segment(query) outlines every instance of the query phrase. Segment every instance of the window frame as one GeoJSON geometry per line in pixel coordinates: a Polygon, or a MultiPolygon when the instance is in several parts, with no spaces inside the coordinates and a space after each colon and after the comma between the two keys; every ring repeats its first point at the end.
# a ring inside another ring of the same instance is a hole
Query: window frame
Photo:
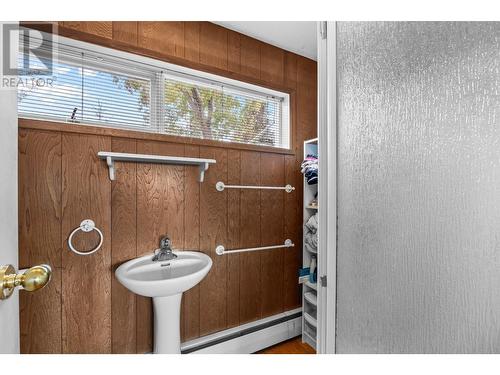
{"type": "MultiPolygon", "coordinates": [[[[210,73],[199,69],[195,69],[134,53],[73,39],[58,35],[52,35],[53,42],[58,45],[82,51],[100,58],[117,59],[125,59],[137,64],[151,66],[153,77],[146,77],[151,80],[150,89],[150,121],[149,126],[142,129],[134,129],[117,126],[110,126],[97,121],[83,121],[77,125],[90,125],[112,129],[156,134],[173,137],[179,137],[179,135],[162,132],[158,132],[157,127],[161,124],[156,116],[161,117],[161,111],[154,107],[162,100],[159,96],[163,95],[163,90],[157,89],[159,80],[164,80],[164,76],[185,75],[245,91],[255,92],[263,96],[271,96],[281,99],[281,123],[280,127],[281,141],[280,145],[250,144],[234,141],[223,141],[215,139],[207,139],[186,136],[185,138],[202,141],[219,142],[227,145],[236,144],[290,151],[294,148],[293,132],[291,118],[291,90],[279,91],[259,84],[259,85],[227,77],[223,75],[210,73]]],[[[45,117],[25,116],[19,113],[19,117],[37,120],[43,120],[59,122],[72,125],[76,123],[60,120],[51,120],[45,117]]],[[[124,73],[130,74],[125,68],[124,73]]],[[[121,73],[118,68],[115,73],[121,73]]],[[[96,68],[101,64],[96,63],[96,68]]],[[[58,55],[54,59],[58,61],[58,55]]]]}

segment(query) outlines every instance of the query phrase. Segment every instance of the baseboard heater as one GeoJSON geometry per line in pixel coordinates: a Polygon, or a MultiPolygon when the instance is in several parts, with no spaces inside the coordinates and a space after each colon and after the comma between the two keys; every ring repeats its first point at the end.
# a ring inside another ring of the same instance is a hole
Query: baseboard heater
{"type": "Polygon", "coordinates": [[[302,313],[300,308],[299,308],[246,324],[186,342],[181,345],[181,354],[250,354],[300,335],[302,327],[302,313]]]}

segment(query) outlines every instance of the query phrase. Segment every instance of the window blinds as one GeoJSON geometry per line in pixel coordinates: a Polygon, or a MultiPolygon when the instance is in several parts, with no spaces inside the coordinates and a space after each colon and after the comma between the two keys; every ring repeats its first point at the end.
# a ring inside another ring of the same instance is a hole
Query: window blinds
{"type": "Polygon", "coordinates": [[[282,118],[282,99],[269,96],[213,81],[208,81],[186,75],[172,74],[166,72],[164,80],[164,111],[165,125],[169,133],[200,138],[232,142],[283,147],[282,142],[284,135],[281,130],[282,118]]]}
{"type": "Polygon", "coordinates": [[[156,66],[125,58],[96,52],[59,43],[55,46],[55,59],[51,59],[49,48],[41,57],[35,58],[26,52],[25,43],[39,45],[39,41],[31,37],[21,41],[21,52],[19,56],[19,67],[23,67],[28,60],[30,68],[25,77],[32,83],[43,77],[43,85],[30,84],[20,85],[18,91],[18,114],[23,117],[35,118],[153,132],[212,140],[288,148],[288,122],[283,121],[283,97],[269,95],[256,89],[250,89],[246,85],[238,86],[237,81],[229,83],[191,74],[187,74],[162,67],[160,63],[156,66]],[[47,76],[40,74],[36,69],[52,62],[52,73],[47,76]]]}
{"type": "MultiPolygon", "coordinates": [[[[23,67],[28,58],[30,69],[26,73],[28,79],[27,84],[18,87],[18,112],[23,116],[72,122],[102,125],[123,128],[142,130],[151,126],[150,116],[151,108],[151,86],[155,73],[148,67],[109,57],[98,56],[90,52],[73,48],[59,44],[55,47],[56,55],[51,61],[50,47],[45,51],[37,51],[43,57],[39,58],[29,55],[22,46],[19,56],[19,67],[23,67]],[[47,75],[39,74],[36,68],[47,66],[52,63],[52,72],[47,75]]],[[[20,42],[33,44],[38,42],[31,38],[20,42]]]]}

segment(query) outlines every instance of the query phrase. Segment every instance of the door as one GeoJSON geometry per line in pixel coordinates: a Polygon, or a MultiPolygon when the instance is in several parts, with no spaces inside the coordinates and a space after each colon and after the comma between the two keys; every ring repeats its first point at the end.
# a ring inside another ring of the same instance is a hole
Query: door
{"type": "MultiPolygon", "coordinates": [[[[0,198],[0,266],[11,264],[17,271],[18,261],[18,243],[17,178],[17,93],[16,89],[10,89],[3,87],[0,90],[0,198]]],[[[16,290],[10,298],[0,301],[0,353],[19,353],[19,308],[18,291],[16,290]]],[[[2,53],[4,47],[3,42],[1,46],[2,53]]],[[[0,23],[0,31],[4,24],[0,23]]],[[[0,41],[4,40],[0,34],[0,41]]],[[[11,49],[17,51],[17,47],[11,49]]]]}
{"type": "Polygon", "coordinates": [[[337,22],[338,200],[337,291],[337,329],[336,352],[341,353],[500,353],[500,22],[337,22]]]}
{"type": "Polygon", "coordinates": [[[335,22],[318,22],[318,133],[319,159],[319,173],[320,177],[318,189],[319,205],[319,230],[318,271],[319,275],[318,304],[318,340],[317,351],[322,354],[330,354],[335,353],[335,337],[336,267],[336,172],[336,106],[329,103],[336,103],[335,22]]]}

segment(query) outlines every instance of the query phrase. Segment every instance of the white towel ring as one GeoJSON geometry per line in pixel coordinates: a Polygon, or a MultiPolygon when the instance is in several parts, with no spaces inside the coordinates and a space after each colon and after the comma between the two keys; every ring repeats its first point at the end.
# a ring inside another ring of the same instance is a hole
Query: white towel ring
{"type": "Polygon", "coordinates": [[[74,229],[69,236],[68,241],[68,245],[71,251],[79,255],[89,255],[94,253],[99,250],[103,243],[103,234],[101,230],[96,227],[94,221],[90,219],[86,219],[81,222],[79,227],[74,229]],[[100,241],[98,245],[93,249],[87,252],[82,252],[75,249],[72,243],[72,239],[75,233],[80,230],[87,233],[93,230],[97,231],[100,237],[100,241]]]}

